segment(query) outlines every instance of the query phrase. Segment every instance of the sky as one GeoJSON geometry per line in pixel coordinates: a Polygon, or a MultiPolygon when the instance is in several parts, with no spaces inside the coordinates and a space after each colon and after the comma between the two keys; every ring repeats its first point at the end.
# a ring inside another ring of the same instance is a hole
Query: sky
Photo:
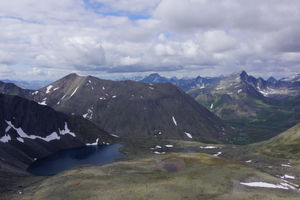
{"type": "Polygon", "coordinates": [[[175,76],[179,77],[214,76],[224,75],[245,69],[250,75],[266,77],[273,76],[277,78],[290,76],[300,73],[300,0],[294,0],[123,0],[1,0],[0,5],[0,79],[33,80],[54,80],[72,72],[84,75],[92,75],[104,78],[115,79],[121,77],[142,76],[155,72],[168,77],[175,76]]]}

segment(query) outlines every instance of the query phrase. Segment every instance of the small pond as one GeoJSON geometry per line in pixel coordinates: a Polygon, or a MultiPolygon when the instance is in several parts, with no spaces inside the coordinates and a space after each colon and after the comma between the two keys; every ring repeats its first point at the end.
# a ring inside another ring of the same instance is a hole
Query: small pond
{"type": "Polygon", "coordinates": [[[124,157],[124,155],[117,150],[123,145],[117,144],[112,144],[114,145],[88,146],[60,151],[48,157],[43,158],[36,161],[27,169],[31,174],[41,176],[45,176],[54,175],[63,171],[68,170],[76,166],[83,165],[100,164],[104,164],[113,162],[117,159],[124,157]]]}

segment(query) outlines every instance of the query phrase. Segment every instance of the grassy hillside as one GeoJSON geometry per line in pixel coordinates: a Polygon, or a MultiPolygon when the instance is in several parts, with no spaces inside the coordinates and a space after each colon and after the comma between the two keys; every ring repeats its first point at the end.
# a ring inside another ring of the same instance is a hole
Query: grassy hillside
{"type": "Polygon", "coordinates": [[[297,124],[297,125],[291,128],[279,135],[267,141],[262,143],[264,145],[257,151],[259,152],[266,155],[275,157],[291,159],[295,159],[299,160],[300,158],[300,124],[297,124]]]}
{"type": "Polygon", "coordinates": [[[299,194],[293,190],[259,188],[254,188],[242,185],[240,182],[249,182],[260,181],[280,185],[280,179],[258,171],[245,164],[211,156],[206,154],[201,154],[195,153],[189,154],[173,153],[164,155],[154,156],[128,161],[123,161],[101,166],[80,167],[49,178],[24,190],[23,199],[33,199],[37,200],[44,199],[52,200],[65,199],[65,200],[82,199],[96,200],[101,199],[121,199],[125,200],[134,199],[195,199],[254,199],[258,200],[263,199],[299,199],[299,194]]]}

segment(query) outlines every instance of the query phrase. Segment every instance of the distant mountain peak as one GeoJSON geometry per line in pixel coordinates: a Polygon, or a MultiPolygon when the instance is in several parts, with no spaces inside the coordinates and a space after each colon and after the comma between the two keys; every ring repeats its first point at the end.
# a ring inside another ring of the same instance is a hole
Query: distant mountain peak
{"type": "Polygon", "coordinates": [[[272,76],[268,78],[267,81],[268,82],[272,83],[276,83],[277,81],[277,79],[276,79],[272,76]]]}

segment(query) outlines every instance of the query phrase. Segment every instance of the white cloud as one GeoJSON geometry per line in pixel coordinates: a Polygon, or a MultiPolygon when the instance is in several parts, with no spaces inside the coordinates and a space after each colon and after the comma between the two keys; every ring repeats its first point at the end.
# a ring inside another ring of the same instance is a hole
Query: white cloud
{"type": "Polygon", "coordinates": [[[145,0],[47,0],[43,1],[27,0],[22,1],[11,0],[9,1],[0,1],[0,64],[7,68],[20,63],[32,69],[27,76],[35,77],[50,72],[55,76],[61,76],[62,72],[67,73],[74,70],[83,73],[103,74],[160,71],[172,72],[172,74],[193,75],[198,72],[202,75],[217,75],[243,69],[260,74],[268,74],[275,71],[283,75],[288,73],[299,72],[299,63],[298,54],[300,50],[299,36],[300,24],[300,0],[273,0],[271,4],[269,0],[158,0],[151,1],[145,0]]]}
{"type": "Polygon", "coordinates": [[[236,43],[233,37],[232,37],[228,35],[223,31],[209,31],[204,33],[204,46],[207,51],[212,52],[220,52],[232,49],[235,47],[236,43]]]}
{"type": "Polygon", "coordinates": [[[10,67],[6,65],[2,65],[1,67],[0,65],[0,77],[5,78],[11,77],[11,76],[15,75],[15,71],[10,67]]]}
{"type": "Polygon", "coordinates": [[[140,58],[132,58],[129,56],[125,57],[122,57],[120,60],[121,65],[133,65],[137,64],[140,60],[140,58]]]}

